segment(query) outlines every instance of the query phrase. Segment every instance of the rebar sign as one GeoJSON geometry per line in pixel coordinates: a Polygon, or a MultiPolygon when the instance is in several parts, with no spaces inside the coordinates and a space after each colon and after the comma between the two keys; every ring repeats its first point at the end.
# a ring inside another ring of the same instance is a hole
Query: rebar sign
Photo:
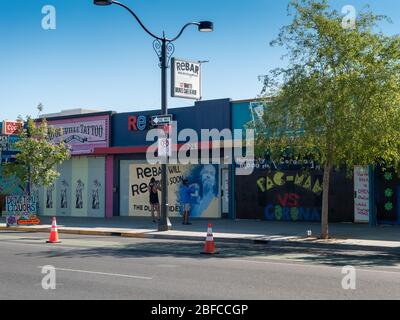
{"type": "Polygon", "coordinates": [[[174,97],[190,99],[199,100],[201,99],[201,63],[188,61],[172,58],[171,87],[171,96],[174,97]]]}

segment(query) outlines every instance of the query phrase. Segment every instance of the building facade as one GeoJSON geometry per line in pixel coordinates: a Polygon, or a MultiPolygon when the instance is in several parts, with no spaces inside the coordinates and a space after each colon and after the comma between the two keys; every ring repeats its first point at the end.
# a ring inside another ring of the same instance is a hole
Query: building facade
{"type": "MultiPolygon", "coordinates": [[[[150,216],[148,185],[152,177],[159,181],[161,177],[160,166],[149,164],[146,158],[146,151],[155,141],[146,141],[147,132],[152,128],[151,117],[161,114],[158,110],[154,111],[133,112],[114,114],[112,118],[112,142],[110,148],[97,148],[95,154],[107,156],[107,165],[112,171],[112,183],[109,187],[110,192],[108,196],[112,202],[113,216],[150,216]]],[[[168,193],[169,215],[173,217],[181,215],[181,208],[179,193],[183,178],[187,178],[195,191],[191,199],[191,216],[198,218],[216,218],[227,217],[229,213],[228,186],[229,182],[223,179],[229,179],[230,165],[210,163],[204,163],[182,165],[178,163],[168,165],[168,193]]],[[[200,139],[202,129],[216,129],[220,131],[230,127],[230,99],[225,99],[196,102],[194,106],[173,109],[169,112],[176,124],[174,129],[179,132],[185,129],[192,129],[200,139]]],[[[177,151],[188,140],[172,142],[177,151]]],[[[195,144],[192,151],[200,151],[199,144],[195,144]]]]}
{"type": "Polygon", "coordinates": [[[55,115],[47,118],[48,124],[54,128],[58,129],[56,134],[50,138],[54,143],[64,141],[70,149],[71,158],[57,167],[60,175],[54,184],[48,187],[37,187],[39,206],[39,215],[50,216],[95,217],[102,218],[106,216],[107,202],[106,191],[106,185],[112,181],[106,181],[109,174],[106,164],[106,155],[95,155],[96,148],[108,148],[111,140],[111,112],[98,112],[94,113],[60,116],[55,115]]]}
{"type": "MultiPolygon", "coordinates": [[[[14,134],[8,134],[5,129],[4,131],[2,126],[6,125],[6,122],[0,122],[0,164],[11,162],[15,161],[15,158],[18,152],[17,147],[16,149],[15,144],[18,140],[18,136],[14,134]]],[[[0,165],[0,216],[5,210],[5,197],[9,195],[16,194],[21,194],[23,191],[20,186],[19,182],[15,179],[11,177],[5,177],[2,173],[2,166],[0,165]]]]}
{"type": "MultiPolygon", "coordinates": [[[[168,165],[168,192],[169,216],[181,216],[179,192],[183,178],[187,178],[195,191],[191,198],[191,217],[210,219],[253,219],[269,221],[304,221],[317,222],[321,220],[323,170],[311,160],[299,163],[283,156],[277,163],[266,158],[254,159],[252,175],[235,175],[238,164],[224,163],[227,155],[221,145],[211,145],[209,140],[202,137],[202,130],[216,130],[221,133],[224,129],[246,129],[250,125],[262,120],[264,108],[258,100],[234,101],[226,99],[197,102],[189,107],[170,109],[177,133],[190,128],[200,140],[190,145],[190,150],[197,152],[198,163],[185,165],[177,163],[168,165]],[[220,163],[202,162],[200,158],[203,151],[211,157],[215,150],[220,163]]],[[[72,158],[58,167],[60,176],[54,184],[47,188],[36,189],[39,201],[39,215],[104,218],[110,218],[115,216],[150,217],[149,194],[148,187],[151,177],[160,180],[160,166],[149,164],[146,157],[147,151],[157,145],[155,140],[147,141],[146,136],[153,127],[152,117],[160,114],[160,110],[128,112],[124,113],[77,111],[47,115],[48,123],[60,131],[51,139],[55,142],[64,141],[70,148],[72,158]]],[[[329,222],[358,222],[354,212],[367,212],[366,222],[376,221],[381,224],[400,224],[400,178],[395,172],[378,168],[358,178],[357,184],[343,171],[336,171],[332,174],[329,198],[330,203],[329,222]],[[370,206],[366,204],[364,192],[369,193],[370,206]]],[[[18,151],[14,145],[17,137],[13,135],[0,135],[2,162],[13,161],[18,151]]],[[[5,195],[20,193],[22,189],[14,179],[5,179],[0,170],[0,203],[3,207],[5,195]]],[[[187,145],[187,136],[172,142],[174,150],[181,151],[187,145]]]]}
{"type": "MultiPolygon", "coordinates": [[[[248,176],[235,176],[233,185],[235,198],[234,205],[234,216],[238,219],[255,219],[271,221],[305,221],[316,222],[321,220],[322,204],[322,193],[323,171],[313,160],[298,162],[283,156],[278,162],[270,161],[267,157],[255,159],[253,164],[254,172],[248,176]]],[[[348,178],[343,170],[332,174],[329,199],[330,201],[329,218],[330,222],[354,222],[354,187],[353,180],[348,178]]],[[[264,106],[260,101],[254,100],[232,102],[232,129],[243,129],[257,123],[261,124],[264,111],[264,106]]]]}

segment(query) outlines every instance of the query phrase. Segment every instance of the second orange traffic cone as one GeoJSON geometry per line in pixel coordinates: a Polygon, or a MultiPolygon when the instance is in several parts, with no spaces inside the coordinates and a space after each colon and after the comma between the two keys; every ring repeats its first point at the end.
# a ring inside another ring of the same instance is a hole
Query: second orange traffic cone
{"type": "Polygon", "coordinates": [[[212,225],[210,224],[208,225],[206,241],[205,242],[203,254],[214,254],[218,253],[215,251],[215,243],[213,237],[212,229],[212,225]]]}
{"type": "Polygon", "coordinates": [[[57,218],[53,217],[52,222],[52,224],[50,236],[48,241],[46,242],[49,243],[61,243],[61,241],[59,239],[57,226],[56,219],[57,218]]]}

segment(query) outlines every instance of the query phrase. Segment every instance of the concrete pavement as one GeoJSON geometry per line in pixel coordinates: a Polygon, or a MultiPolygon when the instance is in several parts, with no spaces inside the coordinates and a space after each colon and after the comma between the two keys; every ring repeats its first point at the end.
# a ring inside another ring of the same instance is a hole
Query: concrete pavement
{"type": "MultiPolygon", "coordinates": [[[[173,230],[165,232],[158,232],[157,227],[149,218],[127,217],[116,217],[109,219],[85,218],[57,217],[60,234],[71,234],[117,236],[139,238],[204,241],[207,229],[207,225],[210,221],[213,226],[214,237],[217,242],[237,242],[242,243],[271,242],[284,244],[288,242],[300,245],[313,245],[348,246],[388,248],[400,248],[400,226],[385,226],[371,227],[367,225],[347,224],[330,224],[330,232],[332,239],[325,241],[316,239],[320,233],[320,223],[292,222],[275,222],[240,220],[192,220],[192,226],[181,225],[181,220],[177,218],[172,218],[173,230]],[[312,237],[307,237],[307,230],[312,230],[312,237]]],[[[21,226],[7,229],[3,217],[0,225],[0,230],[12,230],[42,232],[49,232],[51,225],[51,217],[41,217],[42,226],[21,226]]]]}

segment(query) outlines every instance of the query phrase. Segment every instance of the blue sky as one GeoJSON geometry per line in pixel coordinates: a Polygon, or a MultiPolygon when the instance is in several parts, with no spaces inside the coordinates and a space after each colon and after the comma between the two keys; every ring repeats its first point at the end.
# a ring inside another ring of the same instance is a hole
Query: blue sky
{"type": "MultiPolygon", "coordinates": [[[[0,119],[15,119],[18,115],[36,114],[35,107],[41,101],[47,113],[73,108],[89,108],[121,112],[160,108],[160,72],[156,55],[152,48],[152,39],[146,34],[126,11],[117,6],[95,7],[92,0],[0,0],[1,7],[0,18],[0,119]],[[44,16],[41,12],[44,5],[53,5],[57,11],[57,29],[44,31],[40,25],[44,16]]],[[[189,29],[176,43],[175,57],[193,60],[210,60],[203,68],[203,99],[230,98],[237,100],[257,97],[261,89],[258,76],[281,64],[281,49],[269,47],[269,42],[276,37],[280,27],[290,21],[286,15],[288,0],[121,0],[135,11],[152,32],[159,34],[164,30],[168,36],[173,37],[183,24],[190,21],[211,20],[215,22],[215,33],[200,33],[194,28],[189,29]]],[[[330,3],[339,10],[345,5],[353,5],[359,11],[368,3],[375,12],[389,15],[395,23],[382,25],[383,31],[390,34],[400,33],[400,2],[396,0],[335,0],[330,3]]],[[[192,101],[169,98],[169,107],[175,107],[192,105],[192,101]]]]}

